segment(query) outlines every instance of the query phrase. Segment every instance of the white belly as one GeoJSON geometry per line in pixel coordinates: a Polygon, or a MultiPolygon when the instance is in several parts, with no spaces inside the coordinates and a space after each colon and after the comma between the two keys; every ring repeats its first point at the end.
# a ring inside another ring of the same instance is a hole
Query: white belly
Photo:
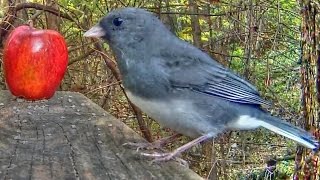
{"type": "Polygon", "coordinates": [[[211,124],[211,123],[201,118],[201,114],[195,113],[192,103],[185,100],[170,100],[169,102],[157,101],[146,100],[142,98],[135,96],[129,91],[127,89],[126,93],[129,99],[144,112],[149,116],[155,120],[160,124],[165,127],[167,127],[179,133],[192,137],[196,137],[200,135],[205,134],[215,129],[211,124]]]}

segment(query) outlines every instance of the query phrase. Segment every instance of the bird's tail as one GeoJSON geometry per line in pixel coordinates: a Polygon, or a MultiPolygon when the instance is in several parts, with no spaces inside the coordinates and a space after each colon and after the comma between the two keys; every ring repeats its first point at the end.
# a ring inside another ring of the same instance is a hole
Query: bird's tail
{"type": "Polygon", "coordinates": [[[300,144],[308,148],[313,149],[318,149],[319,145],[319,141],[316,140],[315,137],[308,132],[287,122],[279,119],[278,118],[267,115],[266,115],[260,125],[265,128],[270,130],[276,133],[284,136],[295,141],[300,144]]]}

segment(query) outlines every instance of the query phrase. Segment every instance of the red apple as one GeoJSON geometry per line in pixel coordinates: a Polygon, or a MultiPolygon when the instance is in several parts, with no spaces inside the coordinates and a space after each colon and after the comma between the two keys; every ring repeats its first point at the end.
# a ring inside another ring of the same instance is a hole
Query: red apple
{"type": "Polygon", "coordinates": [[[24,25],[18,27],[11,32],[5,44],[4,51],[4,74],[6,82],[11,93],[16,96],[31,100],[49,99],[53,96],[65,73],[68,62],[68,53],[66,43],[63,37],[58,32],[51,30],[39,30],[29,26],[24,25]]]}

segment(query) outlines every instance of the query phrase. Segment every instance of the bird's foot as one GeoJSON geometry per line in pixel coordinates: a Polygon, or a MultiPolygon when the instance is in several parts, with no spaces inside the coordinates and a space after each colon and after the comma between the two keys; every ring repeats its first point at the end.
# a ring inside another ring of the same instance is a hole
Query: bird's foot
{"type": "Polygon", "coordinates": [[[142,143],[138,143],[132,142],[124,143],[123,146],[129,146],[138,148],[135,150],[138,151],[141,149],[148,149],[146,150],[155,149],[160,149],[162,148],[161,144],[156,141],[152,143],[145,142],[147,143],[140,142],[142,143]]]}
{"type": "MultiPolygon", "coordinates": [[[[151,162],[151,163],[164,161],[168,161],[172,159],[174,159],[184,166],[188,167],[188,163],[186,161],[176,157],[177,156],[188,149],[195,145],[208,139],[213,137],[216,134],[214,133],[210,133],[203,135],[174,150],[173,152],[167,153],[141,153],[142,156],[150,157],[154,159],[151,162]]],[[[128,145],[138,145],[140,144],[140,146],[137,146],[141,148],[141,144],[140,143],[125,143],[128,145]]],[[[157,144],[163,145],[162,144],[158,142],[163,142],[163,140],[159,140],[154,142],[157,147],[157,144]]],[[[149,144],[149,145],[154,143],[146,143],[149,144]]],[[[140,148],[136,149],[139,150],[139,149],[140,148]]]]}
{"type": "Polygon", "coordinates": [[[213,137],[215,135],[211,133],[209,133],[199,137],[176,149],[172,152],[168,153],[151,153],[153,154],[145,153],[141,153],[141,155],[148,157],[154,158],[155,159],[151,162],[157,162],[166,161],[170,160],[174,158],[181,164],[185,166],[188,166],[188,164],[186,161],[176,157],[177,156],[186,150],[197,144],[206,140],[213,137]]]}
{"type": "Polygon", "coordinates": [[[160,162],[167,161],[174,159],[176,161],[180,164],[186,167],[188,167],[189,166],[187,161],[184,160],[178,157],[176,157],[179,153],[178,154],[175,150],[174,152],[166,153],[157,153],[159,152],[151,153],[141,153],[142,156],[150,157],[151,158],[155,158],[150,162],[152,163],[156,163],[160,162]]]}
{"type": "Polygon", "coordinates": [[[147,143],[140,142],[142,143],[139,143],[129,142],[122,145],[127,146],[136,147],[137,149],[135,150],[139,151],[141,149],[145,149],[149,150],[154,149],[158,149],[162,150],[163,147],[169,143],[173,141],[177,138],[181,136],[180,134],[173,134],[173,135],[155,141],[151,143],[145,142],[147,143]]]}

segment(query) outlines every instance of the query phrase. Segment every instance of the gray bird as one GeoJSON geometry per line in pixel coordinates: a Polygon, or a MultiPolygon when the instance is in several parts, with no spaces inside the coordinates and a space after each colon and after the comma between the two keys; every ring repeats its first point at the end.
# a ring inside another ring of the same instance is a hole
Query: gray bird
{"type": "Polygon", "coordinates": [[[170,32],[161,21],[150,12],[137,8],[124,8],[109,12],[100,22],[85,33],[85,37],[102,37],[110,46],[115,56],[122,78],[126,93],[130,100],[143,111],[163,126],[195,139],[170,153],[156,154],[150,154],[159,161],[170,159],[198,143],[214,137],[227,130],[245,130],[263,127],[293,140],[309,148],[314,149],[318,148],[318,141],[309,133],[284,121],[272,116],[261,108],[262,105],[270,106],[269,102],[261,98],[256,88],[248,82],[223,66],[206,54],[192,45],[180,39],[170,32]]]}

